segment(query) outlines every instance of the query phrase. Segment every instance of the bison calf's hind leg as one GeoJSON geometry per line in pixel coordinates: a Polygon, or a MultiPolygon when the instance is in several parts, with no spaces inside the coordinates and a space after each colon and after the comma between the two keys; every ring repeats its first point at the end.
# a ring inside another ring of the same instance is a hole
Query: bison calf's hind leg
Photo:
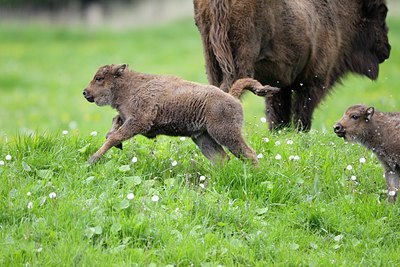
{"type": "Polygon", "coordinates": [[[228,129],[218,129],[221,131],[216,131],[210,128],[209,131],[210,135],[218,142],[222,145],[228,148],[230,152],[234,154],[237,158],[242,159],[244,157],[252,161],[253,165],[258,166],[258,160],[255,151],[250,147],[246,143],[243,137],[240,129],[232,129],[226,128],[228,129]]]}
{"type": "Polygon", "coordinates": [[[192,137],[192,139],[200,149],[204,156],[214,163],[222,162],[229,159],[229,157],[221,146],[210,136],[206,133],[205,133],[195,137],[192,137]]]}
{"type": "Polygon", "coordinates": [[[385,171],[385,177],[387,185],[388,191],[388,201],[393,203],[396,201],[398,193],[399,187],[399,175],[393,171],[385,171]]]}

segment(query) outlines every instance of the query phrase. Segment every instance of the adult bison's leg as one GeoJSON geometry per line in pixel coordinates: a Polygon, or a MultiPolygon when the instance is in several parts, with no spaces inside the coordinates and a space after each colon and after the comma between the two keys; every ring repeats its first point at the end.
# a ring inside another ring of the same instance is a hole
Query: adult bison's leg
{"type": "Polygon", "coordinates": [[[269,122],[269,126],[270,130],[274,130],[279,129],[290,126],[291,118],[291,105],[292,91],[287,88],[282,88],[280,91],[273,95],[266,98],[266,114],[269,122]]]}
{"type": "Polygon", "coordinates": [[[325,87],[311,86],[304,86],[299,87],[295,92],[293,106],[293,121],[295,126],[297,130],[302,131],[308,131],[311,129],[312,121],[312,116],[315,109],[324,97],[326,93],[325,87]]]}

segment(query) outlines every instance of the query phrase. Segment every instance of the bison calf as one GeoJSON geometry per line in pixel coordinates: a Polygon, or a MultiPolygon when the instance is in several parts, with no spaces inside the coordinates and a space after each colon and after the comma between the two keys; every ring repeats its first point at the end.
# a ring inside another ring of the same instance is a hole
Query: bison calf
{"type": "Polygon", "coordinates": [[[83,92],[84,97],[90,102],[95,102],[98,106],[110,105],[118,111],[118,115],[114,118],[112,127],[103,146],[89,159],[89,163],[94,163],[113,146],[118,146],[124,141],[140,133],[149,138],[153,138],[160,134],[175,136],[189,136],[198,146],[206,157],[214,162],[227,156],[222,146],[226,147],[237,157],[245,157],[251,160],[256,165],[258,161],[255,152],[244,141],[241,130],[243,122],[243,113],[241,103],[237,98],[241,95],[243,90],[247,89],[260,96],[267,96],[280,90],[269,86],[263,86],[257,81],[249,78],[238,80],[232,87],[229,94],[212,85],[202,85],[197,83],[186,81],[178,77],[146,74],[128,70],[127,64],[120,65],[107,65],[99,68],[90,84],[83,92]]]}
{"type": "Polygon", "coordinates": [[[398,194],[399,186],[400,164],[400,136],[399,132],[400,126],[400,113],[387,113],[376,111],[373,107],[369,107],[365,105],[354,105],[347,109],[344,115],[339,122],[334,125],[334,132],[339,136],[350,142],[357,142],[372,150],[384,167],[386,180],[388,189],[389,202],[395,202],[398,194]]]}

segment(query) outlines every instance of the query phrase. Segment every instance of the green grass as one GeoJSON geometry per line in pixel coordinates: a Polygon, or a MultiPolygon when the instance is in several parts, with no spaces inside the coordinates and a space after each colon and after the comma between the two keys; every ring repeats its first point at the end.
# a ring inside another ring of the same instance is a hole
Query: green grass
{"type": "Polygon", "coordinates": [[[382,168],[374,156],[362,147],[345,143],[331,132],[331,126],[350,104],[362,102],[373,105],[382,110],[399,110],[399,74],[400,20],[389,18],[392,58],[382,65],[380,77],[376,83],[353,75],[340,84],[315,114],[314,128],[309,134],[300,134],[290,131],[271,133],[260,119],[264,114],[263,100],[247,94],[243,100],[246,117],[244,132],[249,144],[262,156],[258,169],[233,157],[225,166],[213,166],[204,158],[190,139],[159,137],[156,142],[140,136],[126,142],[123,152],[112,148],[97,165],[89,166],[85,160],[101,146],[115,112],[108,108],[100,108],[83,100],[82,91],[100,64],[127,62],[133,68],[143,72],[176,74],[187,79],[205,83],[204,63],[199,35],[191,20],[165,26],[125,31],[89,31],[81,29],[27,27],[17,26],[0,27],[0,123],[0,174],[0,266],[173,266],[242,266],[396,266],[400,264],[400,204],[387,204],[382,168]],[[126,197],[131,193],[135,194],[133,200],[126,197]],[[366,163],[360,163],[359,158],[366,158],[366,163]],[[99,132],[97,136],[89,135],[93,131],[99,132]],[[300,160],[289,160],[297,155],[300,160]],[[62,130],[69,130],[68,134],[62,134],[62,130]]]}

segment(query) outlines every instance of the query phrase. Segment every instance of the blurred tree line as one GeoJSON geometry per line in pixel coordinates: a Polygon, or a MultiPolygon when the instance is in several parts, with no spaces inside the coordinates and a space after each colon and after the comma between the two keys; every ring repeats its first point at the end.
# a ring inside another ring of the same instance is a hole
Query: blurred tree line
{"type": "Polygon", "coordinates": [[[32,9],[44,9],[55,10],[64,8],[72,5],[79,6],[84,8],[92,4],[100,4],[104,6],[111,5],[117,3],[131,3],[140,1],[138,0],[115,0],[111,1],[107,0],[0,0],[0,8],[6,8],[11,9],[15,8],[32,9]]]}

